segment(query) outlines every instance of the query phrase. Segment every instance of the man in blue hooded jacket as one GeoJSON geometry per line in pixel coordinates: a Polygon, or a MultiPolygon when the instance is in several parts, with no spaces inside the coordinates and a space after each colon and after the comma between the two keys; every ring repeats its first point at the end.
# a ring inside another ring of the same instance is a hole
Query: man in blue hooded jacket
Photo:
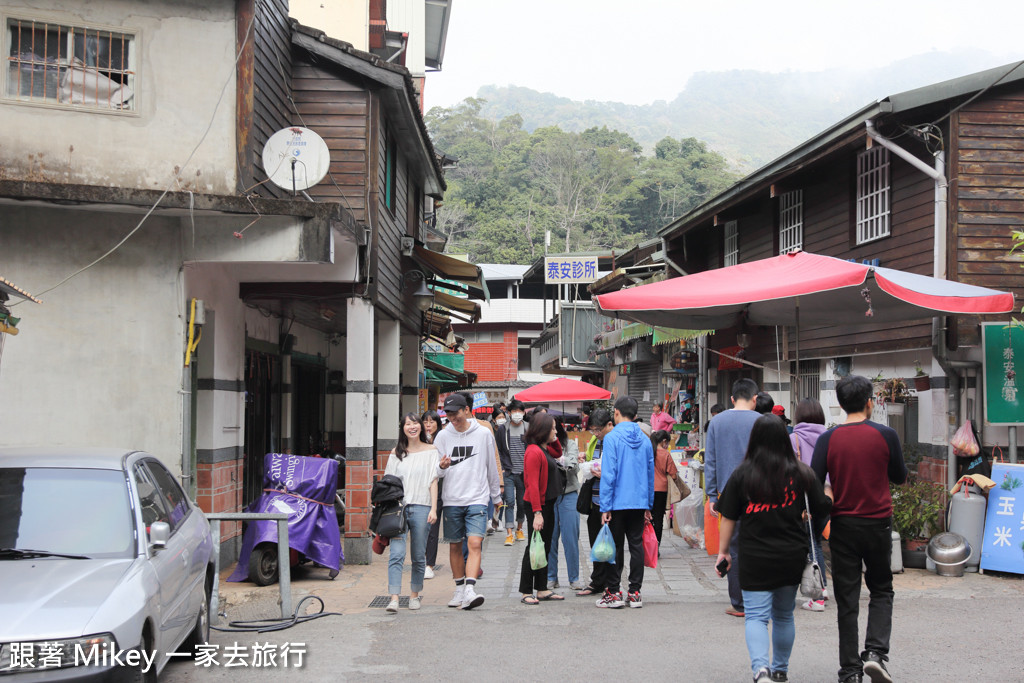
{"type": "Polygon", "coordinates": [[[650,520],[654,494],[654,456],[651,441],[633,421],[638,409],[637,400],[625,395],[614,403],[614,429],[604,438],[601,465],[600,507],[603,523],[609,524],[616,548],[616,562],[608,573],[608,583],[597,607],[620,608],[627,604],[634,609],[642,607],[641,590],[644,572],[643,530],[646,522],[650,520]],[[621,577],[624,561],[624,540],[628,542],[631,556],[627,597],[624,601],[621,590],[621,577]]]}

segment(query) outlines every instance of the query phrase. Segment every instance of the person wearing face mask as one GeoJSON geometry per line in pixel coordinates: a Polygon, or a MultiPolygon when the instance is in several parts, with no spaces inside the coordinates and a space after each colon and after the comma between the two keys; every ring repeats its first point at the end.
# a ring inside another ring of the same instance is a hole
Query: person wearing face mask
{"type": "Polygon", "coordinates": [[[526,445],[523,439],[526,433],[527,426],[524,421],[525,405],[520,401],[514,399],[508,404],[509,422],[496,428],[496,438],[498,451],[504,476],[504,518],[506,533],[505,546],[511,546],[516,541],[524,541],[526,537],[521,528],[525,519],[524,495],[525,491],[523,472],[526,445]]]}

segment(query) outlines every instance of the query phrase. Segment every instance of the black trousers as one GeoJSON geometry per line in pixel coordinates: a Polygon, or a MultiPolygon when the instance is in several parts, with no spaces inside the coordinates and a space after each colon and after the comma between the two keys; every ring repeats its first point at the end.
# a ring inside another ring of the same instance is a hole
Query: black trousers
{"type": "Polygon", "coordinates": [[[441,519],[442,498],[441,497],[443,480],[439,478],[437,482],[438,489],[437,502],[437,506],[435,510],[436,518],[435,522],[431,525],[427,540],[426,559],[426,566],[431,567],[435,567],[438,547],[439,534],[441,519]]]}
{"type": "Polygon", "coordinates": [[[664,520],[668,496],[668,491],[655,491],[654,494],[651,522],[655,531],[659,546],[661,545],[664,520]]]}
{"type": "MultiPolygon", "coordinates": [[[[532,569],[530,558],[530,542],[525,544],[519,589],[522,594],[530,594],[535,592],[548,590],[546,566],[536,570],[532,569]]],[[[550,553],[554,527],[554,506],[555,500],[545,501],[541,511],[545,523],[540,533],[544,543],[545,551],[545,558],[550,553]]],[[[528,534],[528,538],[532,539],[533,529],[532,525],[533,511],[530,504],[524,500],[527,514],[524,532],[528,534]]]]}
{"type": "Polygon", "coordinates": [[[624,564],[624,544],[628,542],[630,554],[630,565],[628,579],[628,592],[636,592],[641,590],[644,573],[644,554],[642,536],[645,523],[645,514],[648,510],[636,509],[634,510],[612,510],[612,518],[609,524],[616,547],[616,561],[614,565],[607,563],[610,567],[606,589],[612,592],[619,592],[621,588],[621,576],[624,564]]]}
{"type": "MultiPolygon", "coordinates": [[[[532,521],[527,518],[525,501],[523,497],[525,492],[524,474],[521,472],[517,474],[513,473],[512,477],[515,489],[516,509],[516,518],[517,524],[521,524],[525,520],[529,521],[532,525],[532,521]]],[[[523,531],[529,535],[529,528],[523,531]]]]}
{"type": "Polygon", "coordinates": [[[833,590],[837,608],[839,639],[840,679],[863,670],[859,644],[858,624],[862,561],[865,568],[862,576],[870,594],[864,649],[888,655],[891,632],[894,593],[891,569],[891,519],[875,519],[844,517],[833,517],[831,523],[830,544],[832,555],[833,590]]]}
{"type": "MultiPolygon", "coordinates": [[[[609,578],[609,571],[612,566],[610,563],[598,562],[592,562],[592,571],[589,582],[589,587],[593,588],[602,592],[607,585],[609,578]]],[[[593,546],[602,526],[600,509],[595,505],[591,504],[591,510],[587,517],[587,524],[588,536],[591,547],[593,546]]]]}

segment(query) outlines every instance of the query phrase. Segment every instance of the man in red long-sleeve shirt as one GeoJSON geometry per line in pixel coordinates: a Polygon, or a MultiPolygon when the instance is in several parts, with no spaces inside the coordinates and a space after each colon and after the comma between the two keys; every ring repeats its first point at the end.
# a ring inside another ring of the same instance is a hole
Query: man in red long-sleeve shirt
{"type": "Polygon", "coordinates": [[[865,673],[873,683],[892,683],[885,665],[888,658],[892,621],[893,594],[891,564],[891,526],[892,508],[889,482],[900,484],[906,481],[907,473],[898,436],[893,429],[869,420],[873,409],[872,384],[865,377],[852,375],[837,381],[836,392],[840,405],[847,414],[846,421],[821,435],[816,443],[811,466],[822,483],[828,477],[830,484],[824,491],[834,500],[831,515],[830,543],[839,635],[839,682],[860,683],[865,673]],[[865,568],[863,576],[870,593],[864,651],[859,653],[858,619],[862,562],[865,568]]]}

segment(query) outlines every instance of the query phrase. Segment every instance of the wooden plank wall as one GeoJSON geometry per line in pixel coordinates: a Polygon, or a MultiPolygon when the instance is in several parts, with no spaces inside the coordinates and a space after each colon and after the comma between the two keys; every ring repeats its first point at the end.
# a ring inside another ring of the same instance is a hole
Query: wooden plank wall
{"type": "Polygon", "coordinates": [[[294,55],[292,86],[297,112],[295,123],[315,131],[324,139],[330,151],[330,173],[323,181],[309,190],[309,194],[317,200],[338,201],[351,211],[358,222],[367,222],[366,201],[369,158],[367,152],[370,133],[368,123],[368,105],[370,94],[360,79],[323,66],[315,65],[303,52],[297,51],[294,55]]]}
{"type": "MultiPolygon", "coordinates": [[[[950,277],[966,283],[1009,291],[1015,293],[1019,306],[1024,299],[1024,256],[1010,254],[1012,230],[1024,227],[1024,89],[1019,86],[985,96],[954,113],[951,119],[950,163],[954,174],[950,190],[951,222],[950,277]]],[[[977,318],[961,318],[959,328],[960,345],[980,343],[977,318]]],[[[987,320],[1005,320],[1007,316],[987,318],[987,320]]]]}
{"type": "Polygon", "coordinates": [[[239,174],[240,189],[268,197],[286,198],[290,193],[267,181],[262,164],[262,150],[268,138],[277,131],[292,125],[292,108],[288,100],[291,69],[291,30],[288,20],[288,0],[268,0],[255,3],[256,20],[249,38],[253,46],[252,78],[253,82],[252,110],[243,161],[240,165],[239,174]]]}

